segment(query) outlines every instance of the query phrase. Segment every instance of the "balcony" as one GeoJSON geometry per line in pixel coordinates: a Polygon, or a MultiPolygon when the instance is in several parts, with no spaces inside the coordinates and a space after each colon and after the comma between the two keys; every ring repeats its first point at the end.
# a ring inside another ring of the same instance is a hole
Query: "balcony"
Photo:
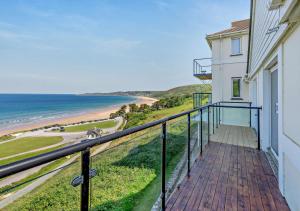
{"type": "Polygon", "coordinates": [[[212,71],[211,58],[202,58],[200,59],[194,59],[193,62],[193,75],[202,81],[208,81],[212,80],[212,71]]]}
{"type": "MultiPolygon", "coordinates": [[[[202,155],[193,166],[190,173],[191,177],[186,177],[182,182],[180,186],[173,194],[170,198],[167,205],[167,210],[231,210],[263,210],[282,211],[289,210],[286,202],[279,191],[278,182],[272,171],[264,153],[250,147],[245,147],[232,144],[223,143],[216,140],[209,143],[202,155]]],[[[232,136],[233,132],[228,134],[232,136]]]]}
{"type": "MultiPolygon", "coordinates": [[[[9,180],[19,174],[39,167],[45,168],[45,172],[40,175],[34,174],[17,184],[12,183],[9,187],[0,188],[0,209],[13,210],[21,209],[36,210],[50,209],[55,210],[115,210],[135,200],[140,200],[134,209],[141,210],[151,209],[146,206],[150,203],[154,209],[173,210],[290,210],[278,189],[278,183],[264,153],[260,149],[260,113],[261,107],[251,107],[251,103],[247,104],[233,104],[225,102],[219,102],[201,107],[143,125],[91,140],[85,140],[80,143],[27,159],[6,165],[0,167],[0,181],[9,180]],[[56,165],[55,170],[47,171],[48,165],[56,165]],[[143,199],[145,193],[150,193],[152,197],[143,199]]],[[[126,208],[130,211],[133,207],[126,208]]]]}

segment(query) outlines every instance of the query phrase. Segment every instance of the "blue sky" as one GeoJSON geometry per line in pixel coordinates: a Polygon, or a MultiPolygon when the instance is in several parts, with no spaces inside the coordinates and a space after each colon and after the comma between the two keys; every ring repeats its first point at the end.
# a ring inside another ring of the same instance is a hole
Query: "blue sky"
{"type": "Polygon", "coordinates": [[[182,85],[199,83],[192,75],[192,59],[210,56],[210,51],[205,40],[205,35],[228,27],[231,21],[249,17],[249,0],[243,0],[91,0],[87,1],[81,0],[11,0],[7,1],[0,1],[0,93],[74,93],[137,90],[162,90],[182,85]]]}

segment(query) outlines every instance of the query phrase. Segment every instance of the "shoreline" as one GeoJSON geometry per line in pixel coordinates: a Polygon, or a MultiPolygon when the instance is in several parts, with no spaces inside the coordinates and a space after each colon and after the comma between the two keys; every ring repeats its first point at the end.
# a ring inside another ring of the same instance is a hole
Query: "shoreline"
{"type": "MultiPolygon", "coordinates": [[[[122,105],[118,105],[116,106],[112,106],[105,108],[99,109],[95,109],[84,112],[85,113],[76,114],[64,117],[59,117],[54,119],[48,120],[42,120],[38,122],[30,123],[28,123],[21,125],[16,126],[9,129],[5,129],[1,130],[0,128],[0,137],[2,136],[19,133],[31,130],[48,126],[58,124],[63,125],[70,124],[79,123],[82,121],[91,121],[103,119],[108,119],[110,114],[115,112],[119,110],[122,105]]],[[[152,105],[155,101],[156,103],[157,99],[148,97],[138,96],[132,96],[136,98],[135,100],[131,102],[126,104],[127,105],[134,103],[140,106],[141,104],[145,104],[152,105]]]]}

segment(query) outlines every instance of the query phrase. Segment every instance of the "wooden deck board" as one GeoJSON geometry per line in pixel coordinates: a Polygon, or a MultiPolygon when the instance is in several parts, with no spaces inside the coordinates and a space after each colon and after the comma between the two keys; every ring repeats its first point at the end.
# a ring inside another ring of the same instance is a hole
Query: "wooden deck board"
{"type": "Polygon", "coordinates": [[[224,125],[220,125],[215,129],[215,133],[210,136],[210,140],[217,142],[239,146],[257,148],[257,138],[256,134],[252,128],[239,126],[224,125]]]}
{"type": "MultiPolygon", "coordinates": [[[[204,153],[194,165],[193,165],[190,178],[186,178],[182,183],[180,189],[175,190],[168,201],[167,206],[167,210],[231,210],[253,210],[257,211],[274,210],[289,210],[287,205],[279,190],[277,181],[272,171],[264,153],[250,147],[246,147],[233,144],[220,143],[211,141],[205,149],[204,153]]],[[[235,129],[229,128],[223,128],[228,139],[230,139],[229,134],[235,129]]],[[[244,137],[243,133],[240,133],[240,138],[244,137]]],[[[239,130],[234,130],[236,136],[239,130]]]]}

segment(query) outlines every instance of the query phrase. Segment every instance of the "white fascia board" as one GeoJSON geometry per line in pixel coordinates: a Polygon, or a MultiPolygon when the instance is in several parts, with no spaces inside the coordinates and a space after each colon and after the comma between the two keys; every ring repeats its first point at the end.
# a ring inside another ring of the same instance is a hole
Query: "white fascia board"
{"type": "Polygon", "coordinates": [[[229,37],[231,37],[243,35],[247,35],[249,32],[248,28],[247,30],[243,30],[235,32],[224,33],[220,34],[212,35],[207,35],[206,38],[210,43],[212,40],[224,38],[229,37]]]}
{"type": "Polygon", "coordinates": [[[292,1],[288,6],[288,7],[285,11],[280,20],[280,23],[285,23],[289,21],[290,21],[290,17],[292,20],[296,16],[298,15],[299,17],[299,13],[300,3],[297,1],[299,0],[292,0],[292,1]]]}
{"type": "Polygon", "coordinates": [[[277,9],[284,4],[284,0],[271,0],[269,3],[269,9],[272,10],[277,9]]]}

